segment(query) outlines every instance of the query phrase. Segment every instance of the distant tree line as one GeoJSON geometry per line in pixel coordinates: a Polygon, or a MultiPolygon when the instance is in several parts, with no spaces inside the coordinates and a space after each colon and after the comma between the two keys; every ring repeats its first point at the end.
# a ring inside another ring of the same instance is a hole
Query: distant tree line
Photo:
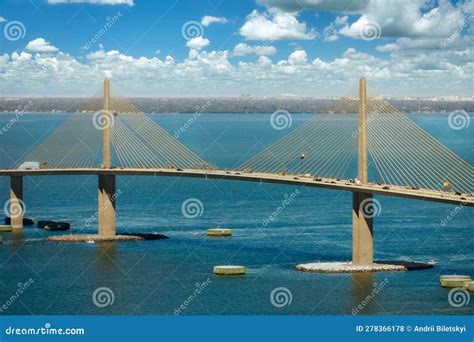
{"type": "MultiPolygon", "coordinates": [[[[201,110],[206,105],[205,113],[272,113],[277,110],[286,110],[291,113],[307,113],[330,112],[334,109],[334,112],[352,112],[357,111],[356,102],[339,106],[338,100],[307,98],[261,97],[257,98],[249,97],[220,97],[216,98],[133,98],[127,99],[144,112],[149,113],[193,113],[201,110]]],[[[95,99],[93,106],[90,99],[80,98],[25,97],[19,98],[5,98],[0,98],[0,112],[12,112],[16,111],[35,112],[70,112],[93,111],[100,107],[101,99],[95,99]]],[[[392,104],[401,110],[407,112],[436,112],[462,110],[469,112],[474,112],[474,101],[441,101],[419,100],[390,100],[392,104]]]]}

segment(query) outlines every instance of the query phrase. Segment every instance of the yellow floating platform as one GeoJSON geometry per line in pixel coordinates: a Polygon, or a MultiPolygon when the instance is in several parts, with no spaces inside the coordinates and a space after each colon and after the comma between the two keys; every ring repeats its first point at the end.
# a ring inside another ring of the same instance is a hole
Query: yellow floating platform
{"type": "Polygon", "coordinates": [[[451,288],[460,287],[462,288],[464,285],[464,283],[472,281],[471,277],[466,275],[442,275],[444,276],[440,276],[440,283],[442,287],[447,287],[451,288]]]}
{"type": "Polygon", "coordinates": [[[10,232],[12,231],[12,227],[9,225],[0,225],[0,232],[10,232]]]}
{"type": "Polygon", "coordinates": [[[213,273],[217,275],[242,275],[246,273],[246,270],[244,266],[228,265],[224,265],[222,266],[214,266],[213,273]]]}
{"type": "Polygon", "coordinates": [[[210,236],[231,236],[232,234],[232,229],[228,228],[211,228],[207,230],[207,235],[210,236]]]}
{"type": "Polygon", "coordinates": [[[465,282],[464,285],[464,289],[468,290],[469,291],[474,291],[474,281],[467,281],[469,282],[465,282]]]}

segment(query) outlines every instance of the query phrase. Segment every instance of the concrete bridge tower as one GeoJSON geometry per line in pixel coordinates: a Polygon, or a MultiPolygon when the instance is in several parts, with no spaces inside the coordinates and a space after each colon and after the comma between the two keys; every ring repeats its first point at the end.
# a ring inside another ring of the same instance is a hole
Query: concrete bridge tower
{"type": "Polygon", "coordinates": [[[9,213],[11,221],[11,225],[12,229],[19,229],[23,228],[24,205],[23,198],[23,176],[15,176],[10,176],[10,192],[9,213]]]}
{"type": "MultiPolygon", "coordinates": [[[[115,174],[100,173],[98,177],[98,192],[99,236],[104,237],[112,237],[116,235],[116,213],[115,202],[116,198],[115,193],[115,174]]],[[[111,157],[111,129],[114,122],[110,108],[110,80],[104,80],[103,91],[104,98],[103,109],[102,113],[103,117],[103,159],[102,168],[106,170],[112,168],[111,157]]]]}
{"type": "MultiPolygon", "coordinates": [[[[373,262],[373,220],[370,214],[373,207],[373,195],[362,192],[353,192],[352,208],[353,242],[352,248],[353,264],[358,265],[371,265],[373,262]]],[[[358,179],[362,184],[366,184],[368,179],[367,172],[367,109],[366,78],[359,79],[359,106],[358,129],[358,179]]]]}

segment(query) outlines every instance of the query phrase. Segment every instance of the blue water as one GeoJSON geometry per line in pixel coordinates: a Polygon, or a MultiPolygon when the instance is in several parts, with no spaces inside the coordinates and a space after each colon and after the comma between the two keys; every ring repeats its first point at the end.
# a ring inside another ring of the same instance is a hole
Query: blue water
{"type": "MultiPolygon", "coordinates": [[[[462,208],[446,226],[439,223],[456,208],[452,205],[377,196],[382,206],[382,214],[374,219],[375,258],[386,260],[438,260],[439,264],[433,269],[400,273],[348,274],[323,274],[301,273],[294,270],[295,264],[316,261],[343,261],[351,259],[351,193],[293,186],[212,180],[163,177],[117,177],[117,189],[121,190],[117,206],[118,231],[158,232],[170,236],[169,240],[92,244],[56,244],[41,239],[51,233],[32,227],[13,233],[1,233],[4,242],[0,245],[0,306],[7,303],[1,314],[150,314],[173,315],[182,304],[181,314],[299,314],[304,315],[347,314],[364,301],[360,314],[474,314],[474,299],[463,308],[453,308],[448,301],[448,290],[439,287],[438,274],[474,274],[473,208],[462,208]],[[245,276],[226,278],[212,276],[212,267],[219,264],[242,264],[248,268],[245,276]],[[188,198],[200,199],[204,207],[202,216],[192,219],[182,216],[181,205],[188,198]],[[114,303],[102,309],[93,304],[92,294],[98,287],[109,287],[114,294],[114,303]],[[279,286],[291,291],[292,303],[278,309],[270,302],[270,293],[279,286]],[[266,227],[262,223],[281,203],[284,198],[297,189],[301,194],[266,227]],[[225,239],[207,238],[204,233],[206,228],[219,225],[234,228],[234,236],[225,239]],[[9,298],[30,278],[34,281],[13,303],[9,298]],[[382,281],[385,285],[372,300],[365,300],[382,281]],[[210,284],[190,301],[197,287],[209,279],[210,284]]],[[[271,129],[269,115],[203,115],[179,139],[204,159],[224,168],[232,168],[288,132],[271,129]]],[[[84,222],[97,211],[97,178],[90,176],[68,177],[26,177],[24,187],[27,216],[43,219],[69,220],[75,231],[96,232],[97,224],[86,227],[84,222]]],[[[60,114],[28,114],[0,137],[0,166],[9,166],[68,116],[60,114]]],[[[474,161],[474,125],[458,131],[449,128],[446,114],[433,115],[412,115],[412,119],[472,165],[474,161]]],[[[191,117],[182,114],[153,116],[171,134],[191,117]]],[[[9,178],[0,176],[0,199],[3,204],[9,197],[9,178]]],[[[294,115],[292,129],[309,119],[311,115],[294,115]]],[[[0,114],[0,125],[4,126],[13,116],[0,114]]]]}

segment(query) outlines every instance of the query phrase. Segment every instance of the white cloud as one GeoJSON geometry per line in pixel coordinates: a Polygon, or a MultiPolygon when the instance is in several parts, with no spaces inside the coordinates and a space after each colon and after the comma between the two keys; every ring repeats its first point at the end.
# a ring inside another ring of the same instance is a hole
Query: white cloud
{"type": "Polygon", "coordinates": [[[388,43],[390,44],[381,45],[376,47],[376,50],[382,52],[390,52],[395,51],[399,49],[397,45],[398,44],[392,43],[388,43]]]}
{"type": "Polygon", "coordinates": [[[48,3],[53,4],[64,4],[85,3],[96,4],[105,5],[124,5],[133,6],[134,4],[134,0],[47,0],[48,3]]]}
{"type": "Polygon", "coordinates": [[[224,24],[228,22],[228,21],[225,17],[221,17],[209,16],[207,15],[202,18],[201,23],[203,26],[208,27],[210,24],[215,23],[220,23],[224,24]]]}
{"type": "Polygon", "coordinates": [[[286,11],[293,12],[305,10],[331,11],[338,12],[345,12],[343,13],[355,12],[364,9],[369,1],[370,0],[356,0],[358,1],[350,0],[297,0],[299,1],[291,0],[263,0],[261,1],[270,7],[274,7],[279,8],[286,11]]]}
{"type": "Polygon", "coordinates": [[[370,23],[376,23],[381,29],[381,37],[409,37],[416,38],[439,37],[448,37],[463,21],[464,16],[460,7],[453,6],[450,2],[441,1],[438,7],[433,8],[425,12],[422,11],[424,1],[409,1],[395,0],[390,1],[372,0],[371,1],[362,15],[356,21],[343,27],[340,31],[341,34],[354,38],[361,38],[361,33],[366,26],[370,23]]]}
{"type": "Polygon", "coordinates": [[[260,12],[255,10],[247,16],[246,21],[239,31],[240,34],[250,40],[269,40],[269,41],[285,39],[299,39],[306,40],[313,39],[318,35],[314,29],[308,30],[306,23],[298,21],[296,13],[287,13],[277,9],[271,9],[267,12],[260,12]]]}
{"type": "Polygon", "coordinates": [[[455,50],[473,46],[474,42],[474,31],[469,31],[469,28],[474,29],[474,15],[471,15],[447,37],[407,38],[408,37],[399,38],[393,43],[377,46],[376,50],[383,52],[389,52],[407,50],[429,50],[448,49],[455,50]],[[465,34],[462,32],[466,30],[465,34]]]}
{"type": "MultiPolygon", "coordinates": [[[[423,50],[440,49],[444,40],[437,38],[419,38],[415,39],[409,38],[399,38],[394,43],[390,43],[383,45],[377,46],[375,50],[382,52],[391,52],[405,50],[412,50],[419,49],[423,50]]],[[[465,39],[457,39],[452,41],[451,44],[456,45],[456,47],[472,45],[473,41],[467,38],[465,39]]]]}
{"type": "Polygon", "coordinates": [[[337,25],[345,25],[347,22],[349,17],[346,15],[344,16],[337,16],[334,22],[337,25]]]}
{"type": "Polygon", "coordinates": [[[4,18],[5,17],[0,16],[0,23],[3,23],[8,21],[4,18]]]}
{"type": "Polygon", "coordinates": [[[199,50],[206,46],[207,46],[211,43],[210,42],[208,39],[201,37],[203,36],[198,36],[187,41],[186,46],[190,48],[198,49],[199,50]]]}
{"type": "Polygon", "coordinates": [[[182,69],[187,70],[192,70],[196,76],[199,75],[202,77],[212,75],[218,79],[223,75],[227,73],[231,74],[233,67],[228,60],[230,54],[226,51],[214,51],[210,52],[194,50],[191,50],[188,59],[184,60],[179,66],[180,74],[182,69]]]}
{"type": "Polygon", "coordinates": [[[288,60],[289,63],[292,64],[303,64],[307,63],[307,55],[305,51],[303,50],[297,50],[295,51],[289,55],[288,60]]]}
{"type": "Polygon", "coordinates": [[[250,46],[244,43],[240,43],[235,46],[233,51],[232,54],[234,56],[243,56],[249,54],[256,54],[261,56],[274,55],[277,51],[275,47],[273,46],[268,45],[258,46],[250,46]]]}
{"type": "Polygon", "coordinates": [[[338,32],[341,27],[347,24],[349,16],[345,15],[346,16],[337,16],[333,23],[332,23],[324,29],[323,34],[323,39],[326,41],[336,41],[338,38],[338,32]]]}
{"type": "Polygon", "coordinates": [[[266,56],[260,56],[256,62],[231,61],[232,52],[226,51],[205,51],[191,48],[187,57],[179,61],[170,56],[134,57],[116,50],[107,51],[102,49],[91,52],[82,60],[62,52],[43,54],[25,52],[0,55],[0,93],[6,95],[66,95],[85,96],[94,94],[90,84],[96,84],[99,89],[103,77],[110,77],[121,92],[136,96],[173,96],[185,94],[199,96],[239,95],[243,91],[258,95],[272,95],[282,93],[297,93],[302,96],[314,96],[341,95],[357,85],[357,79],[363,75],[368,77],[370,89],[383,89],[385,95],[468,95],[472,88],[473,59],[474,49],[472,45],[468,47],[433,51],[429,54],[405,52],[401,50],[392,52],[387,60],[349,48],[340,56],[333,59],[309,58],[307,52],[301,49],[294,50],[287,58],[274,63],[266,56]]]}
{"type": "Polygon", "coordinates": [[[59,51],[59,49],[52,45],[43,38],[36,38],[28,43],[26,47],[27,50],[33,52],[41,52],[46,53],[51,52],[55,52],[59,51]]]}
{"type": "Polygon", "coordinates": [[[337,13],[356,15],[356,20],[350,23],[342,21],[345,16],[340,17],[331,25],[326,28],[325,40],[336,40],[338,34],[358,39],[363,38],[361,33],[370,23],[380,27],[380,37],[399,38],[416,38],[449,37],[469,15],[474,13],[474,0],[462,0],[454,3],[444,0],[439,1],[419,0],[362,0],[358,1],[350,0],[301,0],[297,1],[285,0],[260,0],[271,9],[278,9],[292,14],[296,12],[309,10],[320,11],[329,11],[337,13]],[[334,27],[340,27],[336,32],[334,27]]]}
{"type": "Polygon", "coordinates": [[[332,42],[338,40],[338,35],[334,33],[329,34],[329,32],[330,31],[325,31],[324,38],[325,41],[332,42]],[[328,34],[326,34],[327,32],[328,34]]]}

